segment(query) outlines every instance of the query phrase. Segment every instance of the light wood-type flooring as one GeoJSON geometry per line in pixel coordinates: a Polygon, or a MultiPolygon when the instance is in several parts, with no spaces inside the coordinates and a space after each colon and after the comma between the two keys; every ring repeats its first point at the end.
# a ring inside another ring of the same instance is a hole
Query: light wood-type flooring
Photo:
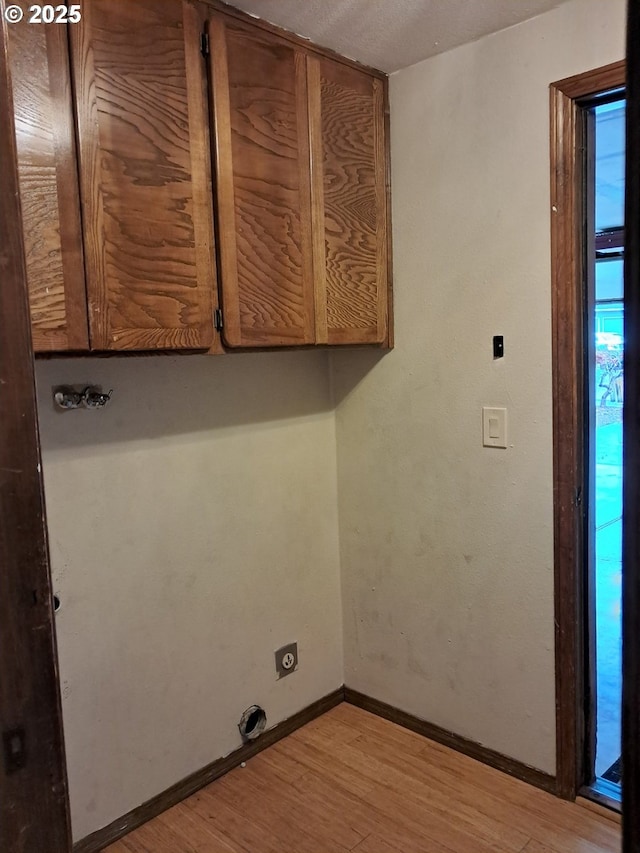
{"type": "Polygon", "coordinates": [[[614,821],[577,803],[568,803],[353,706],[343,703],[184,801],[106,849],[111,853],[356,853],[587,853],[620,850],[620,826],[614,821]]]}

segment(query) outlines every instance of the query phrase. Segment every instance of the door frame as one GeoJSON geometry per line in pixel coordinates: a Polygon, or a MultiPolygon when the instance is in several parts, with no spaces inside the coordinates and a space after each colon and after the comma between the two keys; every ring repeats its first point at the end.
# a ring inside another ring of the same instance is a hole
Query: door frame
{"type": "Polygon", "coordinates": [[[0,315],[3,327],[0,340],[0,671],[0,850],[66,853],[72,848],[52,596],[35,391],[34,367],[18,183],[17,161],[7,46],[4,0],[0,0],[0,225],[0,315]]]}
{"type": "Polygon", "coordinates": [[[623,796],[623,853],[640,853],[640,821],[636,818],[640,812],[640,650],[638,640],[640,633],[640,529],[638,523],[640,515],[640,0],[628,0],[627,40],[628,81],[627,88],[625,236],[624,294],[625,298],[625,391],[623,407],[623,469],[625,473],[623,485],[623,655],[622,728],[623,763],[622,774],[623,796]]]}
{"type": "Polygon", "coordinates": [[[555,608],[556,710],[556,782],[558,796],[573,800],[587,777],[587,709],[585,705],[588,660],[585,631],[586,597],[583,567],[587,549],[587,512],[588,463],[584,435],[585,411],[584,332],[583,328],[585,267],[584,224],[587,214],[584,183],[585,167],[584,157],[588,131],[584,103],[604,92],[626,87],[626,61],[621,61],[555,82],[550,87],[552,333],[553,387],[554,594],[555,608]]]}

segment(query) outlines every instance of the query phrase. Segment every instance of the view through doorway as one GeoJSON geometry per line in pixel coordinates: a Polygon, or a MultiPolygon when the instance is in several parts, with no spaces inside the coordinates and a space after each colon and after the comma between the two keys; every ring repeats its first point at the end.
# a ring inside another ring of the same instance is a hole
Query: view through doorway
{"type": "Polygon", "coordinates": [[[610,797],[620,798],[621,699],[622,481],[622,409],[624,390],[624,303],[623,299],[625,128],[625,102],[623,97],[594,107],[595,125],[595,285],[592,299],[587,300],[587,328],[594,333],[595,344],[588,374],[592,430],[589,443],[590,467],[595,481],[590,493],[593,503],[589,515],[593,522],[591,559],[594,563],[589,574],[594,579],[595,633],[591,652],[595,660],[596,732],[595,775],[598,784],[604,784],[610,797]]]}

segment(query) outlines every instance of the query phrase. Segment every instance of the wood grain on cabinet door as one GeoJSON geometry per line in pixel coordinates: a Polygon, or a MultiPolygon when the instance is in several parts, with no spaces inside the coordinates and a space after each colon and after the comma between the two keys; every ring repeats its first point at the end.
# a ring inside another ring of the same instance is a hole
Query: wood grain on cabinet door
{"type": "Polygon", "coordinates": [[[327,58],[310,57],[308,61],[308,76],[312,161],[314,260],[316,280],[316,323],[318,343],[341,344],[385,343],[388,333],[388,224],[386,170],[384,85],[382,80],[327,58]]]}
{"type": "Polygon", "coordinates": [[[314,343],[314,308],[311,230],[309,146],[305,55],[294,46],[254,29],[215,16],[208,23],[217,163],[218,234],[225,343],[231,347],[288,346],[314,343]]]}
{"type": "Polygon", "coordinates": [[[200,25],[196,8],[180,0],[93,0],[83,6],[82,21],[70,28],[80,147],[80,176],[88,286],[91,345],[93,349],[128,350],[208,348],[213,338],[211,296],[215,283],[211,219],[207,114],[202,82],[206,69],[200,53],[200,25]]]}
{"type": "Polygon", "coordinates": [[[29,24],[26,19],[8,28],[24,240],[34,351],[41,352],[88,349],[87,313],[72,104],[66,27],[62,25],[29,24]]]}

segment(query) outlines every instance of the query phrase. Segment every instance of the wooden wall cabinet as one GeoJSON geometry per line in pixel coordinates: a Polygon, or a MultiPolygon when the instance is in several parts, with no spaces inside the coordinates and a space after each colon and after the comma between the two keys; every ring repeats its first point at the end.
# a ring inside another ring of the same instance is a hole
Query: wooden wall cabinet
{"type": "Polygon", "coordinates": [[[225,344],[231,347],[301,345],[315,343],[311,207],[311,192],[309,176],[309,130],[306,111],[307,105],[306,56],[294,45],[266,34],[260,29],[216,14],[208,23],[217,178],[220,272],[225,344]]]}
{"type": "Polygon", "coordinates": [[[83,5],[81,22],[68,27],[71,50],[65,25],[20,23],[9,30],[20,183],[34,351],[209,349],[213,341],[213,305],[216,295],[206,80],[206,66],[200,52],[201,20],[196,6],[182,0],[90,0],[83,5]]]}
{"type": "Polygon", "coordinates": [[[228,347],[287,346],[299,344],[389,344],[389,309],[387,151],[385,143],[385,79],[308,50],[303,44],[221,13],[213,13],[207,23],[210,45],[210,73],[217,176],[221,299],[224,315],[223,340],[228,347]]]}
{"type": "Polygon", "coordinates": [[[222,340],[229,349],[349,344],[391,345],[390,310],[388,169],[386,139],[386,78],[320,51],[296,37],[209,2],[191,0],[86,0],[78,24],[19,24],[10,29],[10,44],[26,253],[35,351],[222,350],[213,320],[222,301],[222,340]],[[202,32],[208,33],[208,61],[203,58],[202,32]]]}
{"type": "Polygon", "coordinates": [[[388,255],[387,166],[385,140],[385,94],[382,80],[331,59],[313,56],[308,58],[308,80],[312,142],[313,230],[316,237],[316,326],[318,343],[339,344],[383,344],[388,340],[390,277],[388,273],[388,255]]]}
{"type": "Polygon", "coordinates": [[[83,4],[81,23],[70,27],[79,146],[79,159],[91,348],[113,350],[192,349],[209,347],[213,339],[212,298],[215,287],[209,160],[208,118],[204,91],[206,72],[200,50],[200,20],[195,6],[183,0],[91,0],[83,4]]]}
{"type": "Polygon", "coordinates": [[[89,347],[75,142],[66,27],[29,24],[25,16],[22,21],[7,28],[13,94],[26,267],[30,301],[33,346],[36,352],[85,350],[89,347]]]}

